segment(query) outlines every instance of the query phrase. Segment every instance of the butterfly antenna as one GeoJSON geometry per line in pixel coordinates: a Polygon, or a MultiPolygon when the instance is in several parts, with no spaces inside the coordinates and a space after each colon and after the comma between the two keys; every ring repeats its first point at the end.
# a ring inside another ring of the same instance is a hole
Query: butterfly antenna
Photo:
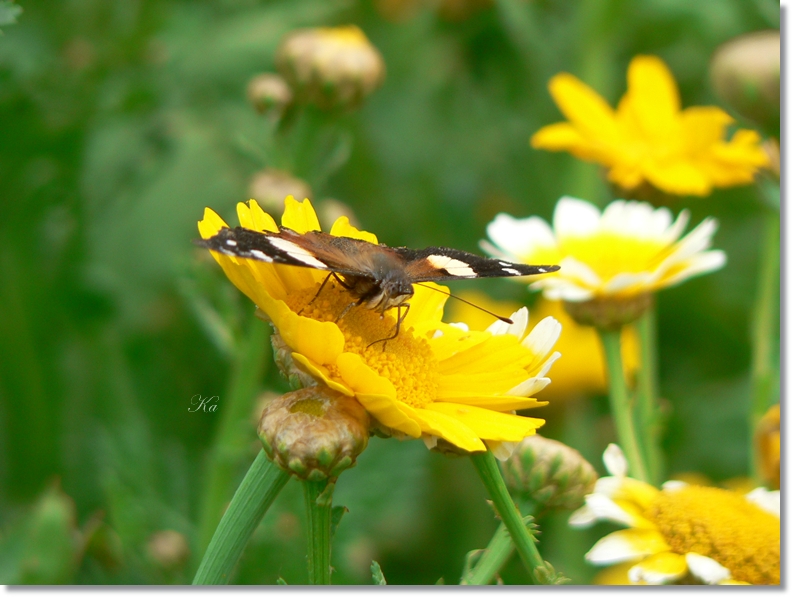
{"type": "Polygon", "coordinates": [[[414,283],[416,285],[428,288],[455,299],[486,313],[508,324],[513,324],[514,322],[509,318],[501,316],[478,305],[460,297],[438,288],[421,283],[414,283]]]}

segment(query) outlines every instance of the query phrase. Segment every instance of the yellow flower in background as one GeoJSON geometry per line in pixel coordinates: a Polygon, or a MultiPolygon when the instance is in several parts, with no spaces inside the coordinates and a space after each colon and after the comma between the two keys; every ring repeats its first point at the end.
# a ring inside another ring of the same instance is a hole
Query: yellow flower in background
{"type": "MultiPolygon", "coordinates": [[[[398,336],[383,343],[378,341],[391,336],[397,322],[389,312],[384,315],[363,307],[348,309],[351,295],[336,282],[328,283],[317,297],[317,290],[328,274],[315,269],[275,264],[212,253],[230,280],[266,314],[294,362],[303,371],[334,390],[357,399],[381,426],[400,435],[424,439],[431,448],[439,438],[465,451],[484,451],[486,441],[497,457],[508,457],[511,445],[534,433],[544,420],[514,415],[512,411],[543,405],[531,396],[551,382],[545,375],[559,354],[551,352],[561,327],[552,317],[541,321],[528,333],[528,311],[524,308],[513,314],[511,326],[499,321],[484,332],[471,331],[441,321],[446,296],[426,286],[416,286],[398,336]]],[[[318,219],[308,199],[301,203],[288,196],[281,225],[301,233],[319,229],[318,219]]],[[[237,205],[240,226],[258,231],[277,231],[277,223],[252,200],[237,205]]],[[[375,235],[352,227],[345,216],[335,221],[330,233],[377,243],[375,235]]],[[[199,227],[202,238],[209,238],[228,225],[214,212],[207,208],[199,227]]]]}
{"type": "Polygon", "coordinates": [[[717,221],[709,217],[682,238],[690,214],[683,210],[675,220],[667,208],[656,209],[649,203],[619,200],[611,202],[602,212],[590,202],[563,196],[556,205],[552,228],[540,217],[518,219],[506,214],[499,214],[486,228],[492,243],[482,242],[482,248],[494,256],[522,263],[560,263],[560,270],[530,284],[532,288],[543,289],[546,299],[580,302],[606,298],[626,299],[678,284],[691,277],[719,269],[725,264],[726,256],[722,250],[708,250],[717,227],[717,221]]]}
{"type": "Polygon", "coordinates": [[[566,151],[581,159],[601,164],[608,169],[608,179],[626,191],[631,191],[646,183],[669,194],[707,196],[716,187],[727,187],[751,183],[759,169],[769,165],[768,157],[761,147],[760,135],[753,130],[739,129],[727,140],[727,129],[734,121],[726,112],[716,106],[681,108],[677,85],[669,69],[659,58],[652,56],[636,56],[629,65],[627,76],[628,89],[614,111],[598,93],[573,76],[564,72],[554,76],[549,83],[550,92],[559,108],[569,121],[545,126],[532,136],[532,147],[554,151],[566,151]]]}
{"type": "MultiPolygon", "coordinates": [[[[553,381],[543,391],[542,397],[552,401],[596,394],[605,394],[608,388],[604,352],[596,331],[592,327],[578,324],[568,315],[561,302],[540,298],[531,310],[531,314],[539,320],[551,316],[561,324],[561,333],[555,348],[562,356],[553,365],[553,381]]],[[[622,330],[622,358],[626,377],[629,381],[640,365],[639,344],[634,326],[626,325],[622,330]]],[[[493,317],[457,300],[449,303],[449,319],[453,321],[464,321],[474,330],[484,330],[493,317]]],[[[462,298],[497,314],[509,313],[518,308],[519,303],[508,301],[495,301],[480,291],[463,291],[456,294],[462,298]]]]}
{"type": "Polygon", "coordinates": [[[755,439],[759,462],[759,469],[764,480],[772,487],[776,489],[780,488],[780,473],[781,455],[780,404],[775,404],[767,411],[758,424],[755,433],[755,439]]]}
{"type": "MultiPolygon", "coordinates": [[[[586,505],[571,516],[571,526],[586,527],[601,519],[629,527],[612,533],[598,541],[586,555],[587,561],[597,565],[630,565],[627,574],[630,584],[662,584],[697,581],[709,584],[780,584],[780,493],[758,489],[745,495],[722,489],[689,485],[679,481],[669,481],[660,489],[627,476],[627,465],[621,450],[612,443],[605,452],[604,461],[610,476],[598,479],[594,492],[586,497],[586,505]]],[[[605,584],[618,584],[622,568],[600,580],[605,584]]]]}

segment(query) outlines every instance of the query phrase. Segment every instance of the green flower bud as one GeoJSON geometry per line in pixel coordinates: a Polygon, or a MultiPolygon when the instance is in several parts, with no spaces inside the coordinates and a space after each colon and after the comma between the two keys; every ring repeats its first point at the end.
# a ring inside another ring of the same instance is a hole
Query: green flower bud
{"type": "Polygon", "coordinates": [[[268,115],[275,119],[279,119],[285,110],[291,103],[293,99],[293,93],[286,81],[280,75],[273,73],[261,73],[249,81],[247,88],[247,98],[258,113],[268,115]]]}
{"type": "Polygon", "coordinates": [[[767,131],[777,135],[780,124],[780,32],[776,30],[767,30],[747,34],[731,40],[722,45],[713,56],[710,68],[710,77],[715,91],[722,101],[743,117],[760,125],[767,131]]]}
{"type": "Polygon", "coordinates": [[[522,440],[510,458],[501,464],[505,483],[513,497],[531,501],[537,505],[537,512],[549,509],[576,509],[583,504],[584,496],[592,492],[597,475],[593,466],[584,459],[579,452],[557,441],[534,434],[522,440]]]}
{"type": "Polygon", "coordinates": [[[324,386],[315,386],[288,393],[270,402],[264,410],[259,424],[258,433],[266,453],[280,467],[301,479],[311,481],[334,480],[342,472],[356,463],[356,458],[367,446],[369,434],[369,415],[357,400],[334,391],[324,386]]]}
{"type": "Polygon", "coordinates": [[[312,199],[313,195],[311,187],[304,181],[284,171],[272,168],[267,168],[255,173],[251,179],[249,187],[249,196],[257,201],[265,212],[276,215],[283,213],[285,197],[291,195],[300,201],[306,198],[312,199]]]}
{"type": "Polygon", "coordinates": [[[566,311],[577,323],[594,327],[604,330],[616,330],[627,324],[634,322],[652,305],[653,296],[650,292],[629,297],[602,297],[580,302],[567,301],[563,302],[566,311]]]}
{"type": "Polygon", "coordinates": [[[385,72],[385,66],[381,55],[359,28],[352,26],[343,27],[300,29],[289,34],[281,41],[276,54],[276,66],[295,92],[297,100],[303,103],[314,103],[324,110],[357,108],[367,96],[383,83],[385,72]]]}
{"type": "MultiPolygon", "coordinates": [[[[271,341],[273,348],[273,354],[274,360],[281,373],[288,381],[292,389],[297,390],[303,388],[309,388],[318,385],[316,379],[306,372],[301,369],[294,361],[292,357],[292,348],[288,346],[276,329],[271,335],[271,341]]],[[[264,313],[257,309],[256,314],[264,313]]]]}

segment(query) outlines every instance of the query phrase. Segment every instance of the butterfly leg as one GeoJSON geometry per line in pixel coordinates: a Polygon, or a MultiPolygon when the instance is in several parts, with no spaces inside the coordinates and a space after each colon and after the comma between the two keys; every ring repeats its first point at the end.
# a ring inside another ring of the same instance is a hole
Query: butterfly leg
{"type": "Polygon", "coordinates": [[[383,342],[383,353],[388,341],[395,339],[399,335],[401,323],[405,320],[410,308],[410,303],[404,303],[397,306],[397,317],[394,334],[392,336],[375,341],[368,345],[367,348],[379,342],[383,342]],[[402,313],[402,307],[404,307],[404,311],[402,313]]]}

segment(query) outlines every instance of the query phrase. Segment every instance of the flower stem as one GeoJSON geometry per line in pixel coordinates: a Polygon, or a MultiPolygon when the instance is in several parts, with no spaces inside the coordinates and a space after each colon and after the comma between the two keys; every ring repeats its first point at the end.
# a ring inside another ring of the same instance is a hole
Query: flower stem
{"type": "Polygon", "coordinates": [[[214,534],[193,581],[193,585],[219,585],[228,583],[230,576],[250,537],[279,492],[290,478],[289,474],[283,471],[271,462],[261,450],[242,481],[214,534]]]}
{"type": "Polygon", "coordinates": [[[621,329],[613,330],[598,329],[604,349],[608,371],[611,413],[615,423],[618,441],[622,448],[629,464],[630,476],[649,483],[646,467],[642,455],[636,432],[632,409],[624,376],[621,355],[621,329]]]}
{"type": "Polygon", "coordinates": [[[749,438],[750,446],[752,473],[753,479],[760,480],[758,461],[754,439],[757,424],[768,408],[777,401],[777,393],[779,389],[779,373],[776,359],[779,339],[778,315],[779,310],[780,242],[780,219],[777,211],[766,210],[764,239],[759,264],[759,272],[758,289],[753,311],[752,328],[751,403],[751,433],[749,438]]]}
{"type": "Polygon", "coordinates": [[[657,357],[656,312],[653,304],[647,309],[643,315],[636,323],[640,345],[640,366],[637,373],[637,398],[635,408],[636,421],[642,432],[642,450],[647,467],[647,473],[650,483],[658,485],[661,479],[662,467],[661,453],[659,448],[660,432],[659,410],[658,406],[657,357]]]}
{"type": "Polygon", "coordinates": [[[536,541],[523,522],[522,516],[512,500],[505,485],[500,470],[492,453],[488,450],[484,452],[471,453],[471,459],[479,474],[493,502],[495,509],[509,533],[519,555],[528,572],[533,584],[541,584],[538,579],[538,569],[547,567],[536,546],[536,541]]]}
{"type": "Polygon", "coordinates": [[[266,368],[270,327],[251,316],[247,334],[236,347],[229,384],[226,394],[219,397],[218,412],[221,416],[210,452],[205,484],[200,511],[199,534],[200,552],[204,551],[212,538],[225,506],[231,496],[238,468],[248,452],[251,441],[255,438],[250,418],[254,395],[266,368]]]}
{"type": "Polygon", "coordinates": [[[487,546],[476,564],[463,578],[460,584],[465,585],[487,585],[509,559],[514,551],[514,545],[505,524],[501,522],[487,546]]]}
{"type": "Polygon", "coordinates": [[[309,583],[315,585],[331,585],[330,552],[333,484],[326,480],[317,482],[309,481],[303,482],[308,522],[308,561],[309,583]]]}

